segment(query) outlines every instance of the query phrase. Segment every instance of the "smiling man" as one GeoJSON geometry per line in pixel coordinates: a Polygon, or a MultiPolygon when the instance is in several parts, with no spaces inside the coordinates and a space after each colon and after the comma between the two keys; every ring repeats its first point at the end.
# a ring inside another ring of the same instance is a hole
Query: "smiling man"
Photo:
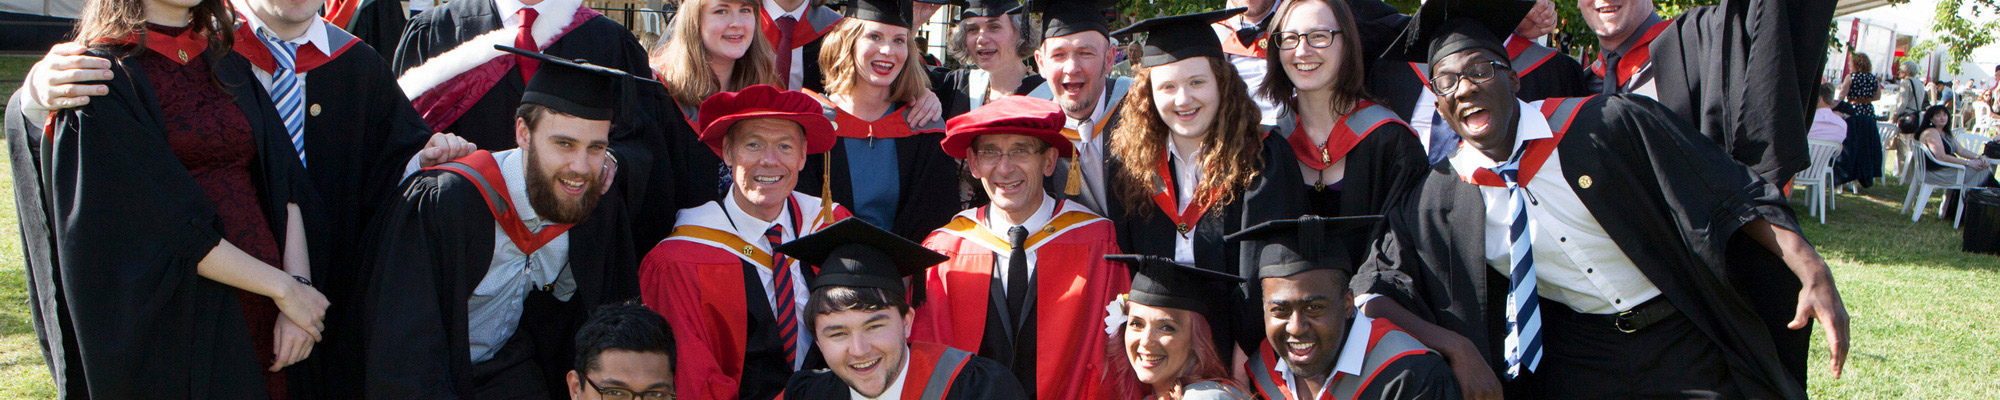
{"type": "Polygon", "coordinates": [[[1445,162],[1436,164],[1411,197],[1386,217],[1387,228],[1353,285],[1384,297],[1363,305],[1365,316],[1391,319],[1434,348],[1454,348],[1446,354],[1479,354],[1506,381],[1508,398],[1612,398],[1639,397],[1804,398],[1804,388],[1787,376],[1767,327],[1744,293],[1772,290],[1769,282],[1739,279],[1739,274],[1771,274],[1802,285],[1789,330],[1818,319],[1827,336],[1836,374],[1847,351],[1847,315],[1827,265],[1800,234],[1783,195],[1659,103],[1645,96],[1617,95],[1522,102],[1514,98],[1517,82],[1498,37],[1505,34],[1476,20],[1446,16],[1437,24],[1413,24],[1393,53],[1402,59],[1427,61],[1439,111],[1464,141],[1445,162]],[[1745,261],[1747,252],[1784,260],[1777,265],[1745,261]],[[1437,336],[1432,324],[1451,331],[1437,336]]]}
{"type": "Polygon", "coordinates": [[[642,305],[628,302],[603,306],[594,311],[589,321],[578,332],[575,338],[575,369],[567,373],[568,393],[571,400],[630,399],[648,400],[670,397],[675,393],[672,370],[674,343],[673,333],[661,316],[642,305]]]}
{"type": "Polygon", "coordinates": [[[1042,399],[1098,398],[1103,359],[1098,354],[1074,350],[1103,348],[1104,336],[1075,334],[1095,327],[1106,315],[1103,305],[1127,289],[1129,275],[1101,257],[1118,252],[1112,224],[1077,202],[1050,198],[1042,184],[1055,170],[1058,158],[1072,154],[1070,142],[1058,132],[1064,124],[1059,108],[1049,101],[1020,96],[1006,96],[949,121],[942,145],[946,153],[964,160],[991,200],[989,205],[963,211],[925,240],[924,246],[952,257],[950,261],[925,275],[927,307],[920,309],[913,338],[977,351],[979,355],[998,360],[1042,399]]]}
{"type": "Polygon", "coordinates": [[[401,197],[392,202],[369,232],[377,232],[367,257],[369,278],[363,281],[362,324],[366,363],[365,396],[369,398],[566,398],[564,376],[573,366],[568,344],[589,309],[638,295],[631,267],[635,260],[627,231],[616,218],[626,212],[617,198],[602,196],[616,167],[610,149],[611,114],[617,103],[614,95],[630,76],[600,68],[587,68],[561,59],[538,56],[542,66],[528,86],[514,117],[516,149],[492,153],[481,151],[417,173],[404,181],[401,197]]]}
{"type": "Polygon", "coordinates": [[[1261,280],[1265,342],[1245,366],[1256,391],[1265,399],[1278,400],[1335,398],[1354,399],[1460,399],[1460,388],[1444,358],[1389,320],[1370,318],[1356,312],[1356,304],[1373,298],[1356,299],[1346,287],[1356,268],[1341,237],[1360,234],[1381,218],[1372,216],[1329,218],[1309,216],[1298,219],[1267,222],[1229,236],[1230,241],[1249,241],[1259,252],[1255,255],[1261,280]]]}
{"type": "Polygon", "coordinates": [[[1107,135],[1116,128],[1116,112],[1132,81],[1128,78],[1112,78],[1110,72],[1118,52],[1108,35],[1110,31],[1101,5],[1095,0],[1033,0],[1024,6],[1028,11],[1041,13],[1044,29],[1042,42],[1034,54],[1035,63],[1047,81],[1028,96],[1052,100],[1061,106],[1065,119],[1061,132],[1072,144],[1076,153],[1062,164],[1047,188],[1059,197],[1081,202],[1094,213],[1103,214],[1111,196],[1107,186],[1107,135]]]}
{"type": "Polygon", "coordinates": [[[642,300],[683,332],[677,343],[676,385],[684,399],[770,399],[779,396],[792,375],[822,361],[800,317],[814,269],[773,251],[779,245],[814,232],[836,220],[848,218],[847,211],[827,201],[794,191],[807,155],[828,151],[834,143],[833,127],[810,95],[758,84],[737,92],[716,93],[699,107],[700,140],[720,156],[735,182],[723,199],[680,211],[673,235],[656,245],[643,261],[638,275],[642,300]]]}
{"type": "Polygon", "coordinates": [[[804,320],[822,351],[828,370],[798,372],[787,385],[785,397],[793,399],[1027,399],[1018,381],[999,363],[962,350],[934,343],[909,341],[913,315],[904,280],[945,260],[945,256],[857,219],[849,219],[779,247],[778,251],[820,268],[805,306],[804,320]]]}

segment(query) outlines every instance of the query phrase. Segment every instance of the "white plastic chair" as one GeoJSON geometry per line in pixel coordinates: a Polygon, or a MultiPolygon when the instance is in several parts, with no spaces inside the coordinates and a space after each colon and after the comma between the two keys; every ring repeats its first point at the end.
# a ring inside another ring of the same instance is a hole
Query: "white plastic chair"
{"type": "MultiPolygon", "coordinates": [[[[1911,216],[1912,223],[1919,221],[1934,191],[1939,189],[1964,191],[1977,176],[1968,172],[1965,167],[1938,161],[1936,156],[1920,143],[1915,148],[1916,154],[1921,154],[1923,159],[1938,164],[1943,170],[1938,178],[1933,180],[1923,167],[1919,167],[1917,173],[1922,175],[1914,176],[1911,190],[1904,203],[1904,211],[1909,213],[1914,206],[1911,216]]],[[[1941,204],[1940,219],[1945,211],[1941,204]]],[[[1961,211],[1963,205],[1961,200],[1961,211]]]]}
{"type": "Polygon", "coordinates": [[[1794,178],[1794,184],[1807,187],[1810,192],[1809,205],[1809,214],[1819,216],[1820,223],[1824,224],[1826,215],[1831,208],[1835,189],[1831,184],[1831,162],[1842,149],[1842,143],[1824,139],[1811,139],[1809,143],[1810,167],[1794,178]]]}

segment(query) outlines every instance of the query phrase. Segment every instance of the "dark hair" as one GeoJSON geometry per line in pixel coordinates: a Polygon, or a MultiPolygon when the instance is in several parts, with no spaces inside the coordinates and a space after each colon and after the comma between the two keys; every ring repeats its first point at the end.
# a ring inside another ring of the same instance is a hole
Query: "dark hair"
{"type": "Polygon", "coordinates": [[[575,360],[574,369],[580,372],[587,372],[597,368],[597,361],[602,352],[616,350],[667,355],[672,363],[675,346],[673,334],[667,322],[661,315],[646,307],[636,300],[602,306],[593,311],[591,317],[579,330],[575,338],[575,360]]]}
{"type": "MultiPolygon", "coordinates": [[[[1300,110],[1296,96],[1296,85],[1285,72],[1278,50],[1280,33],[1274,31],[1288,19],[1290,11],[1305,3],[1301,1],[1284,2],[1276,11],[1276,20],[1271,23],[1273,31],[1265,38],[1265,47],[1274,51],[1266,58],[1267,70],[1263,84],[1257,88],[1248,88],[1267,98],[1278,100],[1283,104],[1286,115],[1298,116],[1302,113],[1329,113],[1350,109],[1371,97],[1366,88],[1364,57],[1358,29],[1351,12],[1345,1],[1315,0],[1327,6],[1342,31],[1335,39],[1340,45],[1341,63],[1333,68],[1334,77],[1331,83],[1334,99],[1329,103],[1333,110],[1300,110]]],[[[1303,39],[1299,45],[1304,46],[1303,39]]]]}
{"type": "Polygon", "coordinates": [[[1917,132],[1921,132],[1926,129],[1936,128],[1945,133],[1950,133],[1951,120],[1952,116],[1949,108],[1942,105],[1934,105],[1929,107],[1922,113],[1922,117],[1919,123],[1920,127],[1917,132]],[[1933,123],[1932,118],[1940,114],[1944,115],[1947,119],[1945,123],[1941,126],[1933,123]]]}
{"type": "Polygon", "coordinates": [[[1835,96],[1836,90],[1832,83],[1823,83],[1818,87],[1817,95],[1819,100],[1828,104],[1839,104],[1835,96]]]}
{"type": "MultiPolygon", "coordinates": [[[[142,48],[146,39],[144,35],[139,35],[136,46],[110,47],[96,41],[107,39],[120,39],[147,31],[143,0],[89,0],[79,19],[74,23],[75,43],[103,50],[118,56],[126,55],[125,51],[142,48]]],[[[218,60],[232,49],[236,16],[226,0],[203,0],[189,9],[190,19],[187,28],[208,39],[210,51],[207,56],[211,62],[218,60]]]]}
{"type": "Polygon", "coordinates": [[[1850,57],[1850,63],[1853,67],[1853,72],[1860,73],[1873,73],[1871,58],[1867,55],[1862,53],[1853,53],[1850,57]]]}
{"type": "Polygon", "coordinates": [[[529,128],[531,132],[536,129],[541,118],[548,115],[559,115],[572,118],[581,118],[539,104],[531,103],[522,103],[517,109],[514,116],[521,121],[529,128]]]}
{"type": "Polygon", "coordinates": [[[818,316],[848,311],[876,312],[894,307],[900,315],[908,313],[911,307],[904,297],[879,288],[865,287],[829,286],[813,290],[809,295],[803,317],[809,332],[817,330],[816,321],[818,316]]]}

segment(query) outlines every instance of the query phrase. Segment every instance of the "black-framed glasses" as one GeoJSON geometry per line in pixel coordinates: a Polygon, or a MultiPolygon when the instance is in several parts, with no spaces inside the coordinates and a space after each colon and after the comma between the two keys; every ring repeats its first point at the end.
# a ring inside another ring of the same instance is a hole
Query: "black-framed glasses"
{"type": "Polygon", "coordinates": [[[675,394],[670,391],[661,391],[633,392],[627,389],[615,388],[609,389],[603,388],[592,380],[586,375],[579,373],[579,377],[593,390],[597,392],[601,398],[608,400],[631,400],[635,399],[654,400],[672,400],[676,398],[675,394]]]}
{"type": "Polygon", "coordinates": [[[1511,69],[1507,65],[1497,62],[1488,61],[1471,65],[1456,73],[1438,73],[1430,79],[1430,86],[1433,93],[1439,96],[1446,96],[1454,93],[1460,83],[1469,81],[1473,84],[1484,84],[1496,76],[1500,70],[1511,69]]]}
{"type": "Polygon", "coordinates": [[[1306,45],[1315,48],[1327,48],[1333,45],[1335,38],[1343,31],[1331,29],[1310,30],[1304,33],[1284,32],[1280,33],[1278,37],[1278,47],[1282,50],[1289,50],[1296,49],[1302,42],[1306,45]]]}
{"type": "Polygon", "coordinates": [[[1003,151],[988,149],[977,150],[973,152],[974,160],[982,164],[990,165],[997,164],[1010,159],[1015,160],[1022,160],[1032,154],[1037,155],[1047,151],[1047,148],[1037,150],[1017,149],[1007,151],[1003,151]]]}

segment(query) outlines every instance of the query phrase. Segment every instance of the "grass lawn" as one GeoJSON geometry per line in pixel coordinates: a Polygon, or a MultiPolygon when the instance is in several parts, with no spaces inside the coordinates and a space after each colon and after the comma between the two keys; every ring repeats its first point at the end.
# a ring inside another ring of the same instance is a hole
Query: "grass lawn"
{"type": "MultiPolygon", "coordinates": [[[[1843,379],[1832,379],[1826,368],[1827,352],[1816,330],[1810,392],[1816,398],[1870,399],[1891,398],[2000,398],[2000,354],[2000,323],[1978,321],[2000,313],[2000,258],[1959,252],[1959,232],[1932,216],[1916,224],[1897,214],[1905,188],[1887,183],[1864,191],[1860,195],[1842,194],[1826,225],[1806,221],[1806,234],[1832,264],[1852,318],[1852,350],[1843,379]]],[[[55,394],[30,324],[22,257],[14,206],[11,174],[0,173],[0,262],[0,398],[49,398],[55,394]]],[[[11,93],[34,59],[0,56],[0,93],[11,93]]]]}

